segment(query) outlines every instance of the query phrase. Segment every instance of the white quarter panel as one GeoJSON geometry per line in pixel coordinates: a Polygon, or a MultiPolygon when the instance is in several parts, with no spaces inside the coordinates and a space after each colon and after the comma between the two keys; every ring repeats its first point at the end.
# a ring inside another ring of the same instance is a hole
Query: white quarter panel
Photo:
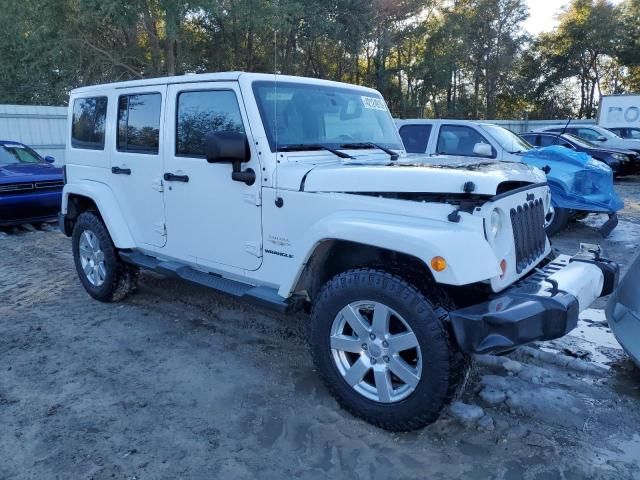
{"type": "Polygon", "coordinates": [[[354,194],[292,192],[282,190],[277,193],[284,203],[281,209],[275,206],[276,191],[272,189],[263,189],[264,200],[263,215],[265,254],[263,264],[254,276],[265,281],[280,279],[279,292],[282,296],[288,296],[305,264],[318,244],[327,240],[345,240],[401,252],[418,258],[428,266],[432,257],[438,255],[442,256],[448,261],[448,268],[442,272],[432,272],[436,281],[446,284],[462,285],[488,279],[499,274],[498,264],[495,254],[484,238],[482,219],[462,212],[460,223],[449,222],[446,217],[454,208],[450,205],[395,200],[354,194]]]}

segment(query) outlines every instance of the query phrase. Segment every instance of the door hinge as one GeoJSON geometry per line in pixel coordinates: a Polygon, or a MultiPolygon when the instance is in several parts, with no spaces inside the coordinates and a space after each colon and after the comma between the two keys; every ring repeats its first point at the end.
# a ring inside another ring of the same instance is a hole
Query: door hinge
{"type": "Polygon", "coordinates": [[[256,206],[260,206],[261,204],[261,190],[257,190],[256,192],[252,193],[248,193],[244,195],[244,201],[248,203],[256,206]]]}
{"type": "Polygon", "coordinates": [[[262,245],[261,241],[256,241],[258,242],[245,242],[245,248],[246,252],[256,257],[261,258],[262,256],[262,245]]]}
{"type": "Polygon", "coordinates": [[[157,178],[152,180],[152,188],[157,191],[159,192],[163,192],[164,188],[163,187],[163,181],[161,178],[157,178]]]}
{"type": "Polygon", "coordinates": [[[159,222],[154,224],[154,228],[155,232],[156,232],[162,236],[166,236],[167,235],[166,224],[162,222],[159,222]]]}

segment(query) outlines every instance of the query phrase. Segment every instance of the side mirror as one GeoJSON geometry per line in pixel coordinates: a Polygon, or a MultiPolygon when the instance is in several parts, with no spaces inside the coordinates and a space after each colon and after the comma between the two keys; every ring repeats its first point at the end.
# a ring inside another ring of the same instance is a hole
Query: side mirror
{"type": "Polygon", "coordinates": [[[245,134],[240,132],[228,132],[210,132],[205,138],[205,157],[209,163],[224,162],[246,162],[250,160],[250,151],[247,139],[245,134]]]}
{"type": "Polygon", "coordinates": [[[473,151],[474,155],[485,157],[492,157],[493,155],[493,151],[492,146],[486,143],[476,143],[474,146],[473,151]]]}
{"type": "Polygon", "coordinates": [[[52,156],[48,155],[44,157],[44,161],[47,163],[51,164],[55,163],[55,158],[52,156]]]}
{"type": "Polygon", "coordinates": [[[607,141],[607,138],[603,136],[600,136],[595,139],[595,140],[599,142],[603,142],[607,141]]]}
{"type": "Polygon", "coordinates": [[[241,164],[250,160],[251,156],[250,150],[247,138],[245,134],[240,132],[210,132],[205,138],[205,155],[207,162],[211,163],[228,162],[232,163],[232,180],[242,182],[248,185],[252,185],[256,179],[256,174],[252,169],[242,170],[241,164]]]}

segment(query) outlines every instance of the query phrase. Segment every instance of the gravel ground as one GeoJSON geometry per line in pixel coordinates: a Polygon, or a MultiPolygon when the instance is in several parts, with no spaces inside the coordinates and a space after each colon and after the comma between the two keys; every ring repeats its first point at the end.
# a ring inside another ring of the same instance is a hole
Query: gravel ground
{"type": "MultiPolygon", "coordinates": [[[[144,272],[139,292],[120,304],[102,304],[89,298],[77,280],[72,261],[70,241],[50,227],[0,231],[0,479],[14,479],[306,478],[555,479],[640,479],[640,374],[616,344],[601,313],[602,301],[583,314],[579,328],[563,339],[529,346],[502,357],[477,356],[475,366],[462,398],[436,423],[418,433],[394,434],[379,430],[342,412],[315,375],[306,346],[306,316],[282,316],[246,305],[199,287],[144,272]]],[[[561,251],[574,254],[580,241],[602,243],[610,257],[624,265],[637,248],[640,237],[640,178],[621,181],[618,186],[627,203],[617,230],[604,242],[592,228],[598,218],[576,223],[553,242],[561,251]]]]}

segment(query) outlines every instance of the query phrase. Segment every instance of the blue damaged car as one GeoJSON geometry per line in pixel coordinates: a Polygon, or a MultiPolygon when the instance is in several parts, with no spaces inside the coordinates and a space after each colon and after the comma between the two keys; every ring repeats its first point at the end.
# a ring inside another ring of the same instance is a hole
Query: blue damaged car
{"type": "Polygon", "coordinates": [[[607,213],[610,219],[599,229],[604,237],[617,225],[617,212],[624,206],[613,187],[613,173],[610,167],[586,154],[558,146],[535,148],[522,137],[501,126],[484,122],[442,119],[405,119],[396,121],[406,152],[411,154],[446,155],[493,159],[509,162],[523,162],[547,171],[547,180],[551,190],[552,207],[546,218],[547,236],[551,236],[565,227],[570,220],[583,218],[592,213],[607,213]]]}
{"type": "Polygon", "coordinates": [[[42,157],[31,148],[19,142],[5,141],[0,141],[0,227],[16,225],[27,223],[37,223],[55,220],[60,209],[62,191],[64,184],[62,169],[54,166],[52,157],[42,157]]]}
{"type": "Polygon", "coordinates": [[[551,190],[552,207],[546,219],[546,225],[548,236],[552,235],[563,229],[571,219],[578,219],[586,217],[590,213],[606,213],[610,217],[600,228],[601,235],[606,236],[617,226],[617,212],[625,206],[613,187],[613,173],[610,167],[600,161],[595,160],[585,153],[576,152],[560,146],[551,146],[542,148],[533,149],[523,152],[521,159],[525,163],[543,169],[547,174],[547,180],[551,190]]]}

